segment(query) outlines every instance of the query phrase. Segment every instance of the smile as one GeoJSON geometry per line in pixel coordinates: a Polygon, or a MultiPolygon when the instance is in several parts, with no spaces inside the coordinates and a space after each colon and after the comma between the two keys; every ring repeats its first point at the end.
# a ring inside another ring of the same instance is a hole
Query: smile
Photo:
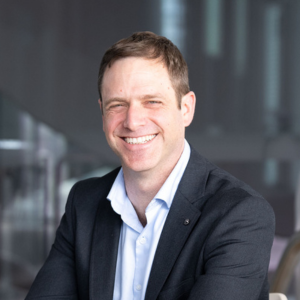
{"type": "Polygon", "coordinates": [[[124,140],[126,143],[133,144],[144,144],[152,140],[156,137],[156,134],[152,135],[149,135],[141,137],[135,138],[124,138],[124,140]]]}

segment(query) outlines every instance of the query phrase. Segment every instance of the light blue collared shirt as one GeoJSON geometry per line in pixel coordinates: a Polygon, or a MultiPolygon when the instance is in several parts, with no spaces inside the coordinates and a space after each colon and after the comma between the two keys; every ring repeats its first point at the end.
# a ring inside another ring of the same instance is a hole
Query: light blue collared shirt
{"type": "Polygon", "coordinates": [[[107,198],[111,201],[112,208],[116,213],[120,215],[123,221],[120,235],[117,262],[114,289],[113,300],[140,300],[144,299],[151,269],[156,250],[161,233],[179,183],[182,177],[190,157],[190,147],[185,139],[184,150],[179,160],[171,173],[163,185],[154,198],[149,204],[146,209],[147,226],[143,227],[139,220],[134,208],[126,194],[123,172],[122,168],[118,174],[107,198]]]}

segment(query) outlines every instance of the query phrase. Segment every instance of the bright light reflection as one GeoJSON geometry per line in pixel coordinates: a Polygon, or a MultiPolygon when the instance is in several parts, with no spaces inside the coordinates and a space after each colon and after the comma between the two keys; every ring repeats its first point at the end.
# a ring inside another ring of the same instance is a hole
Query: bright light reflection
{"type": "Polygon", "coordinates": [[[179,0],[161,0],[161,34],[171,40],[180,50],[184,55],[185,49],[186,25],[185,26],[186,2],[179,0]]]}
{"type": "Polygon", "coordinates": [[[235,39],[235,53],[236,71],[237,75],[242,75],[245,69],[247,53],[247,22],[248,24],[247,15],[247,0],[235,0],[234,6],[235,10],[235,21],[234,28],[236,41],[235,39]]]}
{"type": "Polygon", "coordinates": [[[265,97],[266,122],[266,127],[267,134],[273,135],[278,133],[278,119],[276,114],[280,107],[280,100],[281,64],[281,7],[277,4],[273,4],[267,7],[265,21],[266,19],[265,30],[266,43],[265,48],[265,92],[264,99],[265,97]]]}
{"type": "Polygon", "coordinates": [[[207,55],[214,57],[219,57],[222,53],[222,29],[223,17],[222,19],[223,11],[223,0],[205,0],[204,18],[205,22],[205,51],[207,55]]]}
{"type": "Polygon", "coordinates": [[[29,148],[29,144],[26,142],[20,140],[16,140],[8,139],[6,140],[0,140],[0,149],[9,150],[18,150],[27,149],[29,148]]]}

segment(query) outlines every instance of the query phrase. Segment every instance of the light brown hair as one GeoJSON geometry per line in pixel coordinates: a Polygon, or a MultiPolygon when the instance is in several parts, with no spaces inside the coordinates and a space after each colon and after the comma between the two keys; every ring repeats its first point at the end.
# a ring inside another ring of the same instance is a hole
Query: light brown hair
{"type": "Polygon", "coordinates": [[[175,91],[179,108],[181,107],[181,98],[190,91],[189,87],[188,72],[188,67],[182,55],[179,50],[171,41],[164,37],[155,34],[147,31],[145,32],[137,32],[127,38],[120,40],[107,50],[102,59],[98,77],[98,86],[100,98],[102,102],[101,92],[103,77],[106,69],[111,67],[111,66],[116,60],[128,57],[140,57],[148,59],[161,59],[167,68],[171,82],[175,91]]]}

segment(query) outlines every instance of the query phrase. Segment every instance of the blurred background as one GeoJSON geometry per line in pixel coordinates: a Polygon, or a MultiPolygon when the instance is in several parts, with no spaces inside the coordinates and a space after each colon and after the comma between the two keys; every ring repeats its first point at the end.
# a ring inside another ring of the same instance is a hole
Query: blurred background
{"type": "MultiPolygon", "coordinates": [[[[196,93],[197,103],[195,119],[187,131],[187,140],[201,153],[213,162],[249,184],[267,199],[275,211],[277,222],[269,275],[271,283],[281,257],[290,239],[300,227],[300,28],[300,0],[294,0],[109,0],[71,0],[57,1],[35,0],[0,1],[0,300],[18,300],[24,298],[37,272],[45,260],[54,238],[56,229],[63,213],[68,193],[74,182],[86,177],[101,176],[118,165],[118,161],[107,145],[102,129],[101,115],[97,101],[97,77],[100,61],[106,49],[119,39],[129,36],[134,32],[148,30],[167,37],[175,43],[182,52],[189,66],[191,89],[196,93]]],[[[300,299],[299,286],[299,268],[295,259],[284,291],[290,299],[300,299]]]]}

